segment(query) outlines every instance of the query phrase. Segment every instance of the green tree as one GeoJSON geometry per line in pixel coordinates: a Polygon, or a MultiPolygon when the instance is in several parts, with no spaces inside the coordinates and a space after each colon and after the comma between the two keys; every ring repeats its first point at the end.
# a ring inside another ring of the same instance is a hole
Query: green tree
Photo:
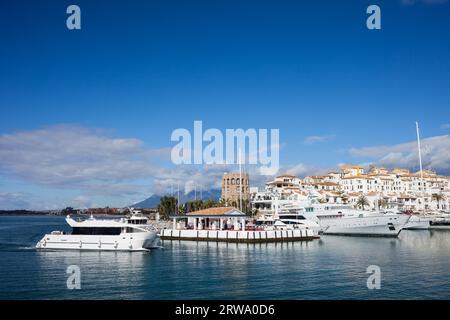
{"type": "Polygon", "coordinates": [[[205,209],[216,207],[218,206],[218,203],[215,201],[211,199],[206,200],[203,204],[204,206],[204,210],[205,209]]]}
{"type": "Polygon", "coordinates": [[[378,200],[377,199],[379,208],[387,208],[388,204],[388,200],[384,198],[378,200]]]}
{"type": "Polygon", "coordinates": [[[165,196],[160,199],[160,203],[158,207],[159,215],[160,213],[160,218],[164,220],[168,220],[170,216],[175,214],[177,210],[177,199],[174,197],[169,197],[165,196]]]}
{"type": "Polygon", "coordinates": [[[337,197],[341,198],[342,202],[345,204],[347,204],[349,200],[348,196],[345,192],[341,191],[339,191],[339,196],[337,197]]]}
{"type": "Polygon", "coordinates": [[[362,207],[363,210],[365,210],[365,207],[370,205],[368,200],[365,196],[361,195],[358,199],[357,203],[356,203],[358,207],[362,207]]]}
{"type": "Polygon", "coordinates": [[[186,205],[182,204],[183,205],[179,205],[178,210],[178,215],[185,215],[186,213],[186,205]]]}

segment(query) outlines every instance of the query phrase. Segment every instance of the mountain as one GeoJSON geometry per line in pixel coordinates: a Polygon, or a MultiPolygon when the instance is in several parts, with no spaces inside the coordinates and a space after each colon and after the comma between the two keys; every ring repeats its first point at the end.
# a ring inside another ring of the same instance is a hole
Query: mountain
{"type": "Polygon", "coordinates": [[[163,196],[156,195],[152,195],[152,196],[138,203],[131,205],[130,207],[139,209],[146,208],[157,208],[160,202],[160,198],[163,196]]]}
{"type": "MultiPolygon", "coordinates": [[[[145,208],[157,208],[163,195],[153,195],[145,200],[141,202],[134,204],[129,207],[140,209],[145,208]]],[[[221,189],[212,189],[208,190],[202,192],[202,199],[205,200],[211,199],[217,201],[219,201],[221,194],[221,189]]],[[[197,194],[197,200],[201,200],[201,196],[200,192],[195,193],[195,191],[191,191],[190,193],[186,194],[180,192],[180,203],[183,204],[190,201],[194,201],[197,194]]],[[[175,192],[174,197],[177,197],[177,194],[175,192]]],[[[169,196],[171,195],[166,195],[169,196]]]]}

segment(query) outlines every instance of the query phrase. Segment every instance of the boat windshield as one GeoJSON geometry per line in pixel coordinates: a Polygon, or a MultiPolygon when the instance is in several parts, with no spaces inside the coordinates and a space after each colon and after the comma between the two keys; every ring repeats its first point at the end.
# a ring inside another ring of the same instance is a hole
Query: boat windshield
{"type": "Polygon", "coordinates": [[[306,219],[303,215],[291,214],[281,214],[279,215],[280,219],[284,219],[299,220],[306,220],[306,219]]]}
{"type": "Polygon", "coordinates": [[[128,219],[128,224],[140,225],[144,225],[147,224],[147,219],[128,219]]]}

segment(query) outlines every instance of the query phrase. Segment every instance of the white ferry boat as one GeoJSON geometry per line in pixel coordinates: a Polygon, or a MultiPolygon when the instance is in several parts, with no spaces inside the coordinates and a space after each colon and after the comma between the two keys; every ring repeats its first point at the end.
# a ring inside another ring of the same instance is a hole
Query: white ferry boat
{"type": "Polygon", "coordinates": [[[70,235],[60,231],[55,231],[46,235],[37,243],[36,248],[42,250],[84,250],[107,251],[145,251],[156,246],[158,239],[158,235],[157,231],[152,225],[148,224],[148,219],[136,210],[131,210],[131,214],[129,217],[120,219],[96,219],[92,216],[86,220],[75,220],[69,216],[66,217],[66,221],[72,229],[70,235]]]}

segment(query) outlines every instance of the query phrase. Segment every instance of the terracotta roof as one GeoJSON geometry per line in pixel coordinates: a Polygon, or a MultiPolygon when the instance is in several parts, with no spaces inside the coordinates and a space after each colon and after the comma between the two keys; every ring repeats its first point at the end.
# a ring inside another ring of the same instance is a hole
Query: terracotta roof
{"type": "Polygon", "coordinates": [[[356,179],[363,180],[367,179],[369,180],[373,180],[373,179],[368,177],[365,175],[361,175],[359,176],[354,176],[346,177],[342,178],[345,180],[356,179]]]}
{"type": "Polygon", "coordinates": [[[203,216],[215,215],[220,216],[227,215],[235,211],[239,214],[245,215],[242,212],[237,209],[233,207],[217,207],[215,208],[211,208],[203,210],[188,213],[187,215],[190,216],[203,216]]]}
{"type": "Polygon", "coordinates": [[[296,176],[290,175],[281,175],[276,177],[277,179],[280,178],[298,178],[296,176]]]}
{"type": "Polygon", "coordinates": [[[344,169],[363,169],[363,167],[359,165],[342,165],[341,168],[344,169]]]}
{"type": "Polygon", "coordinates": [[[267,185],[282,184],[295,185],[291,182],[289,182],[278,180],[274,180],[276,181],[273,181],[265,184],[267,185]]]}
{"type": "Polygon", "coordinates": [[[316,186],[339,186],[341,185],[336,183],[330,182],[314,182],[310,183],[303,183],[303,185],[316,186]]]}

